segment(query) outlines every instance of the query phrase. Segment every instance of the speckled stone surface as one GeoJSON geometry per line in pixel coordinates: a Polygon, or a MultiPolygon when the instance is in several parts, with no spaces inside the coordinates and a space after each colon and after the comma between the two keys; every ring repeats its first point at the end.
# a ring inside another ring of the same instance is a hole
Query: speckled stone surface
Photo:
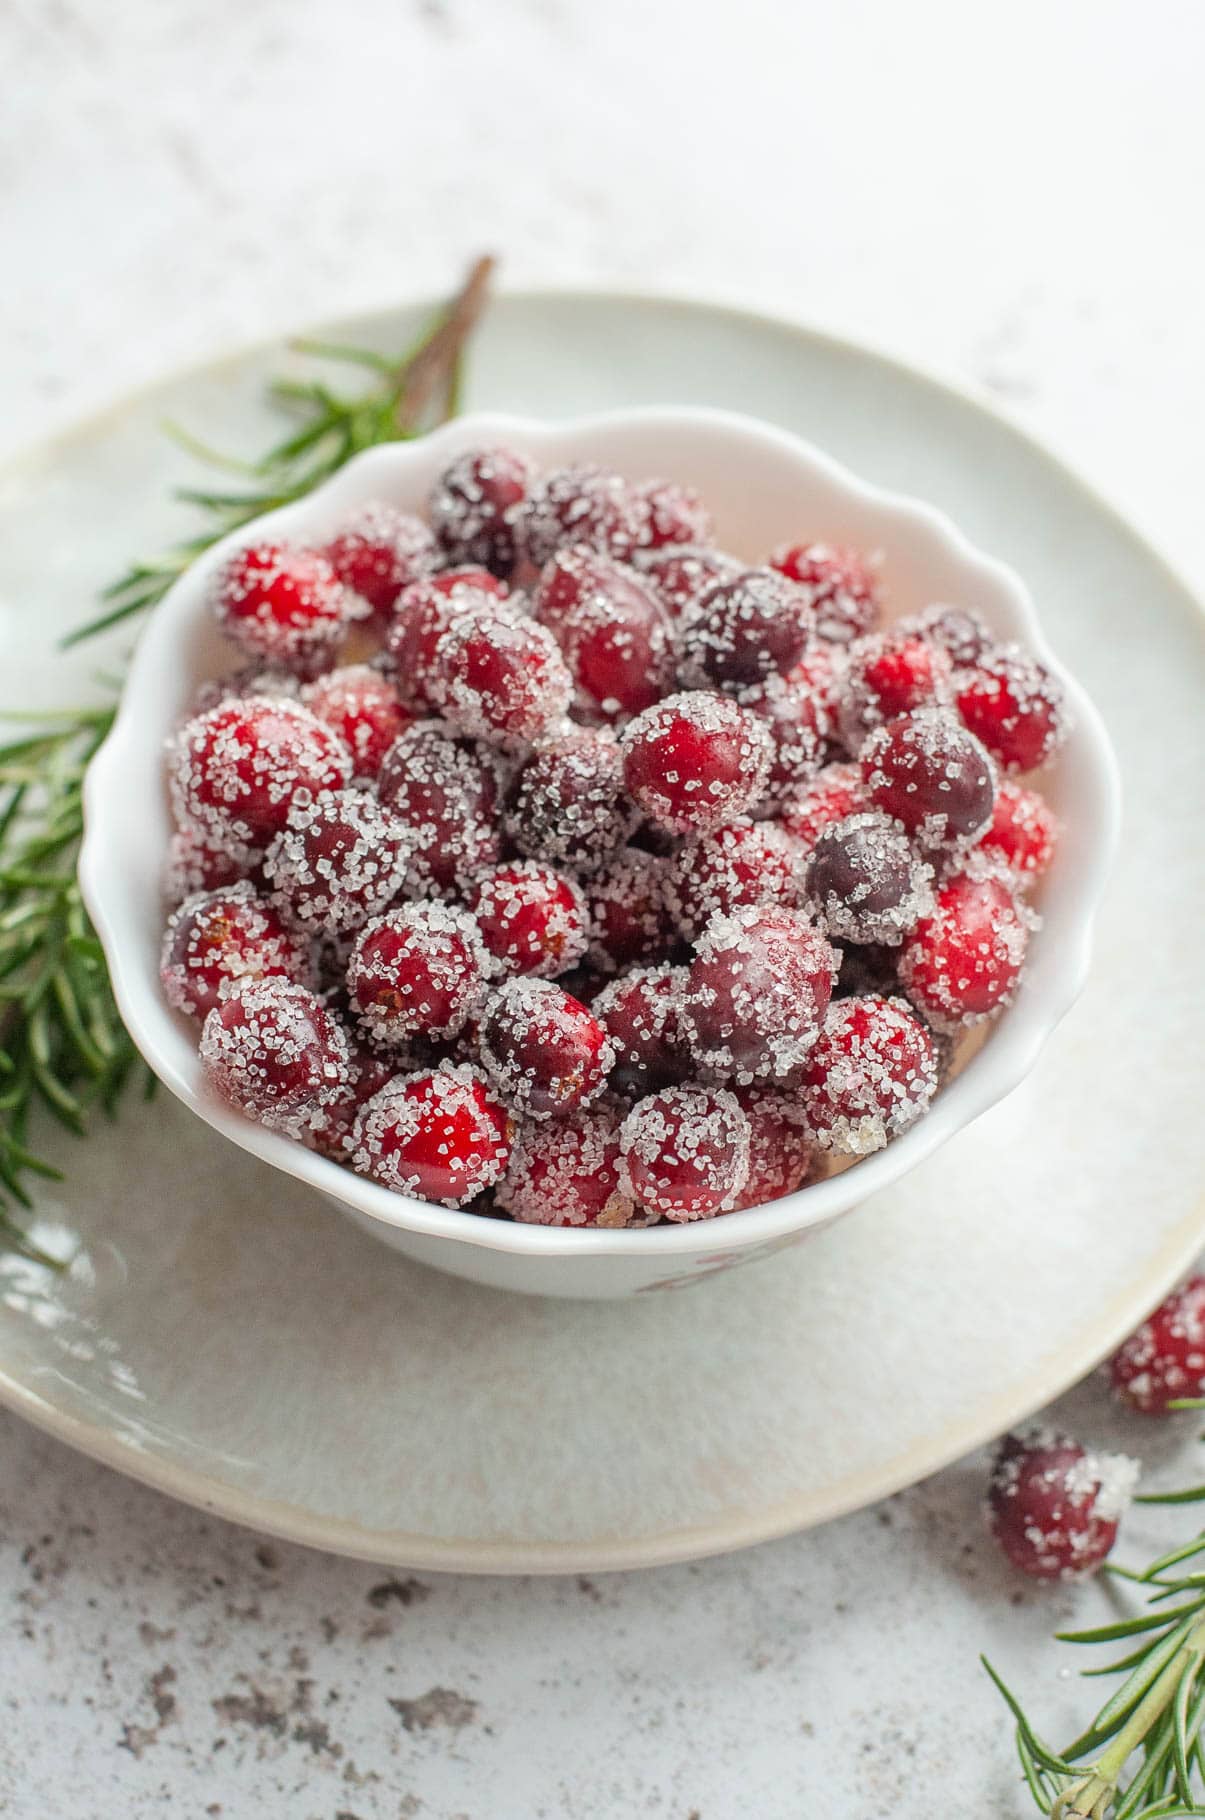
{"type": "MultiPolygon", "coordinates": [[[[0,201],[7,281],[0,291],[5,450],[172,365],[245,338],[446,282],[465,254],[486,242],[506,253],[509,278],[627,281],[743,297],[859,333],[987,384],[1122,500],[1199,582],[1205,581],[1197,428],[1205,405],[1205,267],[1195,230],[1205,158],[1196,91],[1205,24],[1191,0],[1144,12],[1125,0],[1014,6],[1000,28],[953,0],[806,9],[757,0],[730,9],[678,0],[369,0],[341,9],[312,0],[198,0],[89,9],[75,0],[13,0],[0,15],[0,201]]],[[[0,1810],[21,1820],[257,1815],[279,1820],[517,1820],[628,1816],[927,1820],[958,1808],[994,1820],[1025,1813],[997,1704],[974,1664],[986,1648],[1059,1736],[1086,1711],[1049,1632],[1105,1594],[1039,1593],[1008,1576],[980,1531],[981,1460],[827,1530],[707,1564],[583,1581],[410,1580],[263,1541],[130,1485],[6,1417],[0,1418],[0,1810]]],[[[1170,1481],[1203,1470],[1193,1426],[1168,1432],[1111,1415],[1095,1383],[1074,1394],[1067,1419],[1092,1438],[1142,1449],[1170,1481]]],[[[1145,1517],[1126,1529],[1133,1557],[1170,1528],[1145,1517]]]]}

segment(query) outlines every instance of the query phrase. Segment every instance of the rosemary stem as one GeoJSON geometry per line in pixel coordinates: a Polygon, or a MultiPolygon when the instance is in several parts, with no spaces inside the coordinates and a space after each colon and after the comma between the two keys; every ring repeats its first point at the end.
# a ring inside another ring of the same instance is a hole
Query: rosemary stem
{"type": "Polygon", "coordinates": [[[1055,1820],[1104,1820],[1127,1761],[1172,1704],[1184,1674],[1190,1672],[1195,1675],[1205,1657],[1205,1620],[1204,1616],[1198,1619],[1179,1650],[1168,1662],[1083,1782],[1064,1792],[1052,1811],[1055,1820]]]}

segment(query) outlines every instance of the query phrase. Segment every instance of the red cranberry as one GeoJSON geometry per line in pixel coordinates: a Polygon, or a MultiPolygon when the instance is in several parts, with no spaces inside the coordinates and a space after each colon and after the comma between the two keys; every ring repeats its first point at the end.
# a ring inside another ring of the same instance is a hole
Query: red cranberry
{"type": "Polygon", "coordinates": [[[873,804],[898,821],[919,844],[932,851],[970,845],[991,822],[996,788],[994,765],[983,746],[947,709],[931,708],[897,718],[872,734],[861,754],[862,774],[873,804]]]}
{"type": "Polygon", "coordinates": [[[160,975],[166,997],[177,1010],[204,1019],[230,988],[251,979],[279,976],[303,982],[308,976],[308,957],[304,943],[283,925],[273,906],[259,897],[250,883],[245,881],[185,901],[169,919],[163,940],[160,975]]]}
{"type": "Polygon", "coordinates": [[[814,702],[818,725],[823,728],[829,750],[835,752],[838,738],[837,725],[844,674],[845,654],[841,647],[817,637],[811,640],[802,658],[789,674],[787,682],[807,692],[814,702]]]}
{"type": "Polygon", "coordinates": [[[362,1028],[376,1042],[396,1044],[416,1035],[439,1037],[455,1035],[476,1012],[484,996],[487,961],[476,924],[465,910],[440,902],[413,902],[376,919],[363,930],[353,948],[347,972],[348,993],[362,1028]]]}
{"type": "Polygon", "coordinates": [[[999,786],[991,822],[975,849],[1003,862],[1021,886],[1046,872],[1057,841],[1058,825],[1054,814],[1039,794],[1005,778],[999,786]]]}
{"type": "Polygon", "coordinates": [[[395,1191],[451,1206],[463,1205],[502,1178],[509,1156],[509,1120],[481,1073],[464,1063],[393,1080],[364,1105],[359,1115],[353,1137],[352,1168],[395,1191]]]}
{"type": "Polygon", "coordinates": [[[820,543],[782,546],[771,559],[771,565],[792,580],[810,589],[817,635],[834,643],[847,643],[873,630],[881,614],[873,567],[857,552],[820,543]]]}
{"type": "Polygon", "coordinates": [[[678,1223],[707,1218],[731,1207],[744,1187],[749,1171],[750,1131],[748,1120],[731,1092],[692,1086],[667,1088],[638,1102],[621,1126],[620,1141],[627,1176],[637,1201],[646,1209],[678,1223]]]}
{"type": "Polygon", "coordinates": [[[433,534],[419,518],[382,501],[372,501],[360,508],[338,531],[324,552],[340,581],[366,603],[380,624],[386,623],[402,589],[434,568],[437,554],[433,534]]]}
{"type": "Polygon", "coordinates": [[[615,1052],[606,1030],[591,1011],[553,982],[522,977],[504,983],[489,1004],[481,1024],[480,1051],[484,1065],[512,1109],[527,1118],[544,1119],[571,1114],[585,1107],[604,1090],[615,1052]]]}
{"type": "Polygon", "coordinates": [[[1164,1415],[1174,1400],[1200,1397],[1205,1391],[1205,1276],[1195,1276],[1172,1292],[1113,1356],[1108,1369],[1117,1395],[1134,1410],[1146,1415],[1164,1415]]]}
{"type": "Polygon", "coordinates": [[[820,698],[805,681],[790,677],[773,676],[739,693],[739,704],[755,713],[767,723],[774,744],[765,793],[768,802],[774,804],[790,801],[809,782],[820,764],[832,724],[820,698]]]}
{"type": "Polygon", "coordinates": [[[652,587],[671,618],[677,619],[692,602],[714,582],[740,573],[743,566],[738,559],[717,550],[689,544],[637,552],[635,561],[639,572],[652,587]]]}
{"type": "Polygon", "coordinates": [[[700,832],[713,828],[750,808],[764,792],[773,748],[770,732],[762,720],[727,697],[702,691],[678,693],[643,712],[624,729],[625,777],[629,793],[652,821],[674,833],[700,832]]]}
{"type": "Polygon", "coordinates": [[[1066,736],[1068,725],[1061,685],[1049,671],[1018,648],[1008,646],[987,655],[971,669],[959,673],[955,680],[956,702],[964,722],[1007,772],[1027,772],[1045,764],[1066,736]]]}
{"type": "Polygon", "coordinates": [[[445,716],[466,733],[500,744],[519,744],[537,739],[566,714],[572,694],[573,682],[552,634],[543,626],[504,609],[458,616],[440,641],[437,660],[446,694],[445,716]]]}
{"type": "Polygon", "coordinates": [[[349,1038],[351,1076],[349,1084],[334,1103],[315,1112],[301,1137],[306,1146],[333,1161],[344,1163],[348,1161],[356,1119],[362,1106],[393,1079],[397,1070],[395,1058],[380,1056],[349,1038]]]}
{"type": "Polygon", "coordinates": [[[505,610],[494,579],[481,571],[452,572],[413,583],[400,595],[388,633],[387,648],[399,696],[417,709],[441,708],[446,697],[446,678],[441,661],[442,642],[455,621],[463,614],[482,615],[505,610]]]}
{"type": "Polygon", "coordinates": [[[817,839],[807,864],[806,888],[811,908],[833,937],[846,941],[898,945],[932,907],[932,868],[915,856],[900,826],[881,812],[859,812],[827,827],[817,839]]]}
{"type": "Polygon", "coordinates": [[[358,609],[353,596],[342,586],[328,559],[319,552],[263,542],[237,551],[227,561],[212,585],[211,597],[216,618],[225,633],[255,657],[303,675],[327,667],[358,609]]]}
{"type": "Polygon", "coordinates": [[[352,1077],[348,1041],[335,1019],[308,987],[275,974],[243,982],[209,1012],[202,1031],[199,1054],[210,1085],[230,1105],[261,1123],[291,1135],[301,1135],[310,1124],[345,1093],[352,1077]]]}
{"type": "Polygon", "coordinates": [[[616,1052],[612,1078],[617,1089],[643,1095],[690,1078],[694,1067],[680,1026],[679,1013],[687,970],[663,964],[634,969],[608,984],[594,1001],[592,1009],[609,1034],[616,1052]]]}
{"type": "Polygon", "coordinates": [[[300,697],[305,706],[340,735],[352,753],[355,776],[364,779],[376,779],[386,752],[414,717],[401,703],[395,688],[380,672],[368,665],[353,665],[334,670],[305,686],[300,697]]]}
{"type": "Polygon", "coordinates": [[[639,544],[643,550],[659,550],[669,546],[708,544],[712,534],[711,516],[699,494],[689,487],[668,480],[652,479],[637,484],[632,491],[640,521],[639,544]]]}
{"type": "Polygon", "coordinates": [[[470,899],[486,947],[505,973],[553,977],[575,966],[585,954],[588,941],[587,905],[580,886],[572,879],[537,861],[524,861],[493,868],[480,879],[470,899]]]}
{"type": "Polygon", "coordinates": [[[638,848],[625,848],[586,882],[590,934],[589,959],[605,973],[660,958],[672,943],[675,931],[668,904],[666,869],[662,858],[638,848]]]}
{"type": "Polygon", "coordinates": [[[669,619],[655,595],[636,572],[584,546],[573,545],[556,552],[542,571],[532,606],[537,619],[554,634],[575,681],[578,704],[585,712],[611,718],[637,713],[657,702],[673,684],[674,660],[669,619]]]}
{"type": "Polygon", "coordinates": [[[283,828],[294,803],[349,783],[352,759],[342,739],[307,709],[291,701],[253,697],[224,703],[191,721],[178,733],[171,759],[171,787],[178,821],[199,826],[220,843],[262,848],[283,828]]]}
{"type": "Polygon", "coordinates": [[[727,914],[744,905],[772,904],[798,905],[801,893],[800,850],[791,836],[777,823],[739,818],[683,844],[667,866],[667,882],[671,910],[682,933],[691,940],[699,935],[716,912],[727,914]]]}
{"type": "Polygon", "coordinates": [[[434,487],[430,502],[431,524],[450,562],[482,566],[500,577],[509,578],[518,562],[515,525],[537,472],[533,460],[505,446],[467,450],[453,460],[434,487]]]}
{"type": "Polygon", "coordinates": [[[987,652],[992,643],[990,630],[978,615],[966,609],[935,602],[906,623],[930,641],[944,649],[956,666],[974,663],[987,652]]]}
{"type": "Polygon", "coordinates": [[[733,1211],[759,1206],[798,1191],[814,1176],[818,1160],[807,1130],[802,1108],[796,1097],[763,1087],[747,1087],[736,1090],[734,1095],[749,1122],[751,1135],[749,1176],[733,1205],[733,1211]]]}
{"type": "Polygon", "coordinates": [[[378,786],[381,803],[394,811],[410,831],[411,851],[407,888],[416,895],[466,888],[481,872],[501,858],[501,841],[496,823],[497,776],[491,762],[468,740],[459,739],[438,721],[420,722],[405,731],[390,749],[382,765],[378,786]]]}
{"type": "Polygon", "coordinates": [[[292,921],[313,933],[351,933],[385,910],[404,886],[410,838],[406,825],[366,790],[323,791],[312,800],[294,805],[285,828],[270,845],[264,860],[265,876],[292,921]]]}
{"type": "Polygon", "coordinates": [[[609,730],[575,728],[540,745],[521,768],[513,784],[505,820],[508,835],[523,855],[587,872],[597,868],[626,840],[634,828],[638,814],[625,796],[623,755],[609,730]]]}
{"type": "Polygon", "coordinates": [[[1022,969],[1028,937],[1027,927],[1009,890],[1000,879],[962,874],[947,880],[936,893],[934,911],[924,918],[903,945],[899,975],[909,998],[937,1029],[951,1030],[980,1021],[1005,1005],[1015,988],[1022,969]]]}
{"type": "Polygon", "coordinates": [[[610,1109],[590,1109],[570,1118],[525,1126],[514,1140],[507,1172],[497,1190],[497,1202],[519,1222],[571,1227],[623,1228],[648,1224],[649,1217],[639,1212],[622,1180],[618,1121],[610,1109]]]}
{"type": "Polygon", "coordinates": [[[925,638],[898,628],[856,642],[850,649],[842,680],[838,718],[842,738],[851,751],[858,754],[869,732],[900,715],[948,700],[952,667],[947,652],[925,638]]]}
{"type": "Polygon", "coordinates": [[[218,844],[200,828],[184,827],[174,833],[169,844],[164,879],[164,894],[167,904],[174,906],[201,892],[210,892],[238,882],[254,871],[257,857],[248,850],[218,844]]]}
{"type": "Polygon", "coordinates": [[[717,580],[685,610],[679,623],[679,677],[684,686],[740,688],[791,670],[802,658],[810,636],[811,611],[808,594],[773,569],[747,569],[734,578],[717,580]]]}
{"type": "Polygon", "coordinates": [[[621,561],[629,560],[640,542],[644,519],[629,484],[619,476],[597,467],[580,466],[551,471],[532,487],[519,517],[521,542],[530,561],[541,568],[556,551],[567,544],[583,544],[621,561]]]}
{"type": "Polygon", "coordinates": [[[1092,1574],[1110,1554],[1137,1476],[1136,1464],[1123,1456],[1091,1453],[1069,1437],[1036,1428],[1023,1434],[1009,1434],[999,1445],[993,1466],[988,1495],[988,1519],[991,1532],[1013,1565],[1036,1579],[1074,1581],[1092,1574]]]}
{"type": "Polygon", "coordinates": [[[856,764],[833,763],[820,770],[805,786],[786,801],[781,810],[781,825],[798,840],[804,850],[811,849],[825,828],[866,807],[868,800],[860,769],[856,764]]]}
{"type": "Polygon", "coordinates": [[[683,998],[683,1026],[697,1061],[713,1075],[742,1081],[787,1079],[800,1067],[818,1036],[836,977],[836,955],[824,936],[800,911],[764,904],[713,918],[696,947],[683,998]]]}
{"type": "Polygon", "coordinates": [[[924,1113],[938,1085],[939,1071],[933,1038],[904,1002],[897,998],[867,996],[841,998],[830,1005],[821,1034],[810,1052],[803,1073],[804,1105],[810,1130],[823,1149],[862,1157],[883,1147],[924,1113]]]}

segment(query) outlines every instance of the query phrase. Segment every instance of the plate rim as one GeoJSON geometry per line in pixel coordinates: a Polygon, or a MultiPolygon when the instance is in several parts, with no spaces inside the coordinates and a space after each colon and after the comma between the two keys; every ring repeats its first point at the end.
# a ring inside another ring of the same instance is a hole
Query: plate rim
{"type": "MultiPolygon", "coordinates": [[[[617,1571],[666,1565],[722,1554],[805,1530],[877,1502],[945,1467],[1062,1393],[1100,1363],[1194,1259],[1205,1236],[1205,1204],[1202,1197],[1166,1239],[1142,1276],[1111,1302],[1076,1343],[1050,1356],[1035,1372],[919,1445],[821,1489],[657,1535],[590,1543],[436,1537],[408,1531],[372,1530],[348,1518],[326,1516],[241,1488],[160,1454],[144,1452],[114,1429],[58,1408],[0,1364],[0,1404],[71,1448],[151,1488],[244,1527],[334,1554],[401,1568],[479,1574],[556,1574],[617,1571]]],[[[500,289],[499,300],[517,307],[544,302],[681,311],[728,317],[757,333],[768,331],[886,367],[909,382],[922,384],[997,422],[1127,538],[1170,584],[1197,636],[1205,639],[1205,602],[1175,562],[1082,470],[986,391],[925,362],[903,357],[877,343],[728,295],[703,290],[693,295],[657,288],[549,284],[500,289]]],[[[436,310],[441,300],[423,292],[344,312],[303,330],[290,327],[165,370],[0,459],[0,480],[51,460],[59,450],[93,436],[165,387],[266,356],[300,334],[336,336],[350,325],[408,310],[436,310]]]]}

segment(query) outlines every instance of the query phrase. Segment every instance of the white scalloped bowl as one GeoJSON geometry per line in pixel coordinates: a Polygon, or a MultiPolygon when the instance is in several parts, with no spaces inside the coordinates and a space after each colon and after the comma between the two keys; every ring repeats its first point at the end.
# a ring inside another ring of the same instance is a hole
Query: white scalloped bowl
{"type": "Polygon", "coordinates": [[[754,420],[720,411],[669,408],[628,411],[553,424],[494,414],[463,417],[420,441],[367,451],[309,497],[259,519],[256,530],[320,542],[352,508],[377,497],[418,509],[451,456],[467,446],[502,442],[528,452],[545,465],[594,460],[633,477],[662,473],[697,487],[714,510],[720,544],[754,560],[785,539],[812,536],[880,552],[891,618],[940,599],[975,608],[1001,637],[1018,639],[1062,678],[1074,719],[1072,733],[1041,782],[1065,828],[1039,901],[1043,919],[1019,994],[919,1122],[885,1149],[820,1183],[772,1203],[707,1222],[634,1231],[569,1230],[491,1220],[393,1193],[232,1112],[206,1090],[197,1056],[195,1028],[170,1009],[159,987],[158,959],[164,920],[161,884],[170,829],[163,750],[201,680],[232,669],[232,651],[212,627],[204,605],[207,583],[230,550],[248,539],[245,528],[219,544],[178,581],[150,619],[137,646],[116,723],[90,768],[85,791],[86,829],[80,872],[85,899],[104,946],[123,1018],[146,1061],[171,1091],[226,1138],[318,1191],[382,1241],[423,1263],[490,1286],[538,1294],[607,1298],[678,1286],[802,1240],[904,1175],[1019,1083],[1082,988],[1089,967],[1093,922],[1116,844],[1120,795],[1115,759],[1097,711],[1048,646],[1024,584],[1010,569],[976,550],[944,516],[924,504],[867,485],[804,441],[754,420]]]}

